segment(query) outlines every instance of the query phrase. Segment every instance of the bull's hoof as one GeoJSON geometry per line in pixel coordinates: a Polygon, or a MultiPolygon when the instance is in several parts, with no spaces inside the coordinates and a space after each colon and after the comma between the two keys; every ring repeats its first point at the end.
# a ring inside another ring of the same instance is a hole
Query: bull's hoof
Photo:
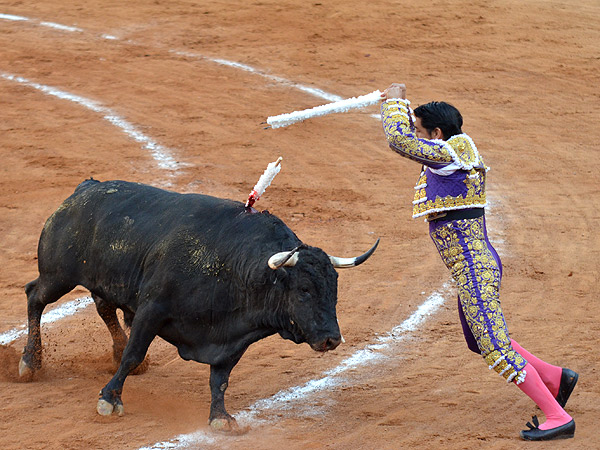
{"type": "Polygon", "coordinates": [[[97,404],[97,410],[98,414],[103,416],[107,416],[111,415],[114,409],[114,406],[110,403],[103,399],[100,399],[97,404]]]}
{"type": "Polygon", "coordinates": [[[247,427],[240,427],[234,419],[218,418],[217,419],[213,419],[209,422],[211,429],[215,432],[232,435],[242,435],[248,432],[249,428],[247,427]]]}
{"type": "Polygon", "coordinates": [[[31,368],[24,360],[22,356],[19,362],[19,364],[18,371],[20,379],[28,381],[32,379],[35,372],[33,368],[31,368]]]}
{"type": "Polygon", "coordinates": [[[109,402],[103,399],[99,399],[97,406],[97,411],[99,415],[106,416],[110,416],[113,412],[120,416],[124,416],[124,408],[122,404],[118,404],[115,406],[109,402]]]}

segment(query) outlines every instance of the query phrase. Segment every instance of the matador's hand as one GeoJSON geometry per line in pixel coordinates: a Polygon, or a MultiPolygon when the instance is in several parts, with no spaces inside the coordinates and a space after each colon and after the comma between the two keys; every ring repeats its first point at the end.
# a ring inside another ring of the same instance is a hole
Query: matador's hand
{"type": "Polygon", "coordinates": [[[382,102],[388,99],[392,99],[397,98],[406,99],[406,85],[399,83],[392,83],[388,88],[384,90],[381,96],[382,102]]]}

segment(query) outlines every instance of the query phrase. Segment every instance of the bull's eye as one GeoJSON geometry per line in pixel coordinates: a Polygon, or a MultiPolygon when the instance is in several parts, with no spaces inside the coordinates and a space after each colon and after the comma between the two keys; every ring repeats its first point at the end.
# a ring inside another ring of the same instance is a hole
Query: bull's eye
{"type": "Polygon", "coordinates": [[[300,300],[302,301],[306,301],[310,299],[311,295],[310,289],[306,287],[302,287],[300,290],[300,300]]]}

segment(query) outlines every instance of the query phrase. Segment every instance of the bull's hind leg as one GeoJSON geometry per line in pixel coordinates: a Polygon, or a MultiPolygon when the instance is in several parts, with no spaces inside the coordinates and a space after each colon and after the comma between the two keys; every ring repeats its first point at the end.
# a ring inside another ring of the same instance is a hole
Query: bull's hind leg
{"type": "Polygon", "coordinates": [[[166,319],[164,312],[157,306],[146,305],[137,310],[132,323],[130,336],[122,355],[120,365],[112,379],[109,382],[100,392],[100,397],[97,404],[97,412],[101,415],[109,415],[115,412],[120,416],[124,414],[124,409],[121,397],[124,382],[127,376],[143,362],[150,344],[158,333],[166,319]]]}
{"type": "Polygon", "coordinates": [[[23,378],[31,377],[33,373],[41,368],[42,364],[42,351],[40,321],[44,309],[47,305],[56,301],[75,287],[73,286],[68,286],[39,277],[26,285],[25,290],[27,297],[28,327],[28,338],[19,365],[19,376],[23,378]]]}
{"type": "MultiPolygon", "coordinates": [[[[120,323],[116,313],[117,307],[113,304],[94,294],[92,294],[96,307],[98,313],[106,325],[111,335],[113,342],[113,365],[116,370],[119,366],[121,361],[122,355],[128,341],[128,338],[120,323]]],[[[145,360],[131,373],[135,375],[143,373],[147,370],[149,361],[145,360]]],[[[134,315],[128,311],[124,311],[124,319],[127,326],[131,326],[134,315]]]]}
{"type": "Polygon", "coordinates": [[[92,297],[95,303],[97,311],[109,330],[113,343],[113,362],[116,369],[120,364],[122,355],[128,340],[128,338],[119,321],[116,312],[116,306],[112,303],[108,302],[102,298],[92,293],[92,297]]]}

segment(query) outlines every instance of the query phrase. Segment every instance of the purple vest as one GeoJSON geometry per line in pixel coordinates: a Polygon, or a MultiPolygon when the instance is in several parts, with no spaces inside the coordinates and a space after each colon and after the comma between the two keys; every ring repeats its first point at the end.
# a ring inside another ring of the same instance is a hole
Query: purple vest
{"type": "Polygon", "coordinates": [[[457,170],[452,174],[445,176],[436,174],[426,167],[422,172],[415,188],[415,195],[413,203],[413,218],[419,217],[442,211],[480,207],[486,207],[485,181],[486,170],[482,168],[474,168],[470,170],[457,170]]]}

